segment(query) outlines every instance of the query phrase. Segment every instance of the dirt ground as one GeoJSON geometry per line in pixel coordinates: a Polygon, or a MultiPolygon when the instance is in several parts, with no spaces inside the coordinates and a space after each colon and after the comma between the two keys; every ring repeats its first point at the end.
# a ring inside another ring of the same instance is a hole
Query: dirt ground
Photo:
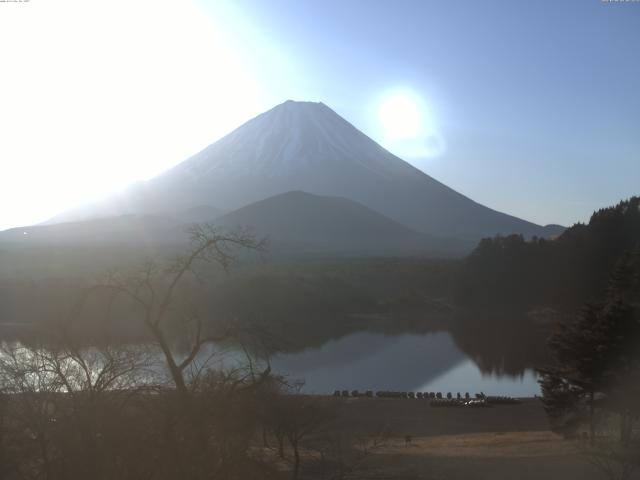
{"type": "Polygon", "coordinates": [[[590,464],[581,458],[575,445],[562,439],[551,432],[504,432],[478,433],[411,438],[411,443],[407,444],[404,439],[393,439],[386,445],[375,451],[371,458],[364,478],[423,479],[461,479],[465,478],[482,479],[592,479],[603,478],[590,464]]]}
{"type": "Polygon", "coordinates": [[[546,415],[539,400],[535,399],[524,399],[520,404],[504,405],[482,408],[458,407],[431,407],[429,400],[411,399],[362,398],[348,398],[341,409],[341,422],[353,431],[368,433],[376,429],[385,428],[390,434],[403,437],[409,435],[416,437],[424,437],[478,433],[549,431],[549,426],[546,415]]]}
{"type": "MultiPolygon", "coordinates": [[[[431,407],[427,400],[358,398],[346,400],[342,406],[339,421],[340,427],[363,437],[374,436],[379,432],[386,431],[384,440],[372,450],[367,459],[349,478],[370,479],[427,479],[431,480],[470,479],[476,480],[519,479],[553,480],[558,479],[609,479],[588,461],[584,445],[578,441],[566,440],[550,431],[545,413],[538,399],[527,399],[517,405],[504,405],[485,408],[469,408],[431,407]]],[[[640,478],[637,471],[633,479],[640,478]]]]}

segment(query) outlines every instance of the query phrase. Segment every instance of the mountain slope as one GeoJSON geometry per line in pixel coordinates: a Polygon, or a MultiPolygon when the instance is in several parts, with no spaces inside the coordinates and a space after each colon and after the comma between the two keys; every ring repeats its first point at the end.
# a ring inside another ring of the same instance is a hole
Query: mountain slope
{"type": "Polygon", "coordinates": [[[0,232],[0,244],[6,242],[19,244],[24,246],[38,244],[109,244],[113,243],[134,244],[179,243],[187,239],[183,226],[184,222],[179,222],[173,218],[150,215],[135,215],[126,215],[98,218],[86,220],[15,228],[0,232]]]}
{"type": "Polygon", "coordinates": [[[412,230],[364,206],[346,198],[320,196],[297,191],[277,195],[251,204],[216,219],[215,224],[224,227],[234,228],[241,227],[250,227],[256,234],[267,237],[274,242],[308,250],[350,253],[367,253],[414,254],[422,253],[439,254],[459,254],[467,250],[469,246],[460,241],[436,238],[412,230]]]}
{"type": "Polygon", "coordinates": [[[299,191],[284,193],[253,203],[221,216],[219,210],[206,206],[184,211],[181,218],[149,215],[125,215],[11,229],[0,233],[0,245],[14,245],[23,247],[43,245],[103,245],[137,245],[143,249],[158,246],[183,244],[188,238],[187,229],[195,217],[200,221],[207,221],[222,229],[249,229],[258,236],[265,237],[271,241],[270,252],[277,255],[326,253],[356,255],[386,254],[395,256],[418,255],[443,256],[459,256],[471,250],[474,244],[455,239],[440,238],[417,232],[349,199],[314,195],[299,191]]]}
{"type": "Polygon", "coordinates": [[[322,103],[288,101],[256,117],[199,153],[152,180],[133,186],[118,197],[65,214],[57,219],[84,218],[115,208],[126,213],[154,212],[189,208],[207,203],[228,211],[277,194],[295,190],[316,194],[349,198],[411,228],[436,235],[472,238],[512,233],[545,236],[545,228],[480,205],[425,174],[384,149],[322,103]]]}

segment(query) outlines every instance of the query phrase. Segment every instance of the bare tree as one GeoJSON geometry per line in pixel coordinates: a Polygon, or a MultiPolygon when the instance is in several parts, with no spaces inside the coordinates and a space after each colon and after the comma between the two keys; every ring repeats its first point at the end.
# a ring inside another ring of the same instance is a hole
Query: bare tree
{"type": "Polygon", "coordinates": [[[18,344],[5,344],[0,352],[0,378],[7,400],[3,433],[12,447],[11,457],[15,460],[14,473],[27,478],[110,478],[117,474],[120,479],[127,477],[109,466],[118,463],[114,460],[123,453],[123,449],[107,451],[104,440],[106,431],[119,421],[138,381],[136,377],[141,371],[141,350],[128,347],[89,347],[83,348],[67,345],[38,345],[30,347],[18,344]]]}
{"type": "Polygon", "coordinates": [[[266,244],[264,239],[259,239],[245,231],[221,232],[211,225],[195,225],[189,229],[191,246],[185,253],[165,265],[160,265],[155,262],[147,262],[134,272],[124,276],[117,273],[110,273],[105,280],[88,290],[85,299],[93,292],[100,290],[110,291],[113,295],[112,300],[119,296],[124,296],[136,306],[139,313],[138,317],[161,351],[173,383],[180,397],[185,401],[188,395],[188,381],[186,373],[193,365],[205,344],[229,339],[233,334],[231,329],[219,335],[205,334],[201,316],[193,304],[188,302],[180,312],[175,312],[180,287],[191,279],[199,280],[201,273],[197,270],[202,263],[214,264],[228,271],[242,251],[250,250],[263,253],[266,244]],[[185,334],[181,340],[187,342],[186,355],[182,356],[176,353],[172,347],[171,329],[172,314],[176,317],[185,334]]]}
{"type": "Polygon", "coordinates": [[[0,353],[0,402],[0,431],[0,446],[10,448],[0,452],[0,466],[3,477],[43,479],[108,478],[236,478],[240,471],[253,478],[264,470],[255,465],[249,451],[257,423],[258,386],[270,375],[269,365],[254,361],[245,349],[248,361],[240,362],[231,369],[213,369],[211,360],[219,349],[205,350],[206,344],[242,337],[244,342],[249,334],[236,326],[215,334],[205,326],[194,290],[205,285],[206,265],[215,265],[227,271],[244,251],[264,252],[265,242],[243,232],[220,232],[211,226],[204,225],[191,228],[191,245],[184,254],[166,263],[148,262],[126,274],[111,272],[99,283],[88,289],[66,320],[50,333],[45,344],[4,344],[0,353]],[[106,310],[124,307],[152,338],[149,346],[110,341],[86,342],[80,321],[90,299],[98,302],[107,301],[106,310]],[[166,365],[170,387],[159,379],[158,358],[166,365]]]}
{"type": "Polygon", "coordinates": [[[239,336],[238,328],[229,326],[223,332],[214,334],[204,323],[199,301],[203,297],[195,297],[194,291],[206,284],[207,266],[216,266],[227,272],[243,253],[251,251],[261,254],[265,249],[265,242],[244,231],[223,232],[210,225],[195,225],[189,230],[191,242],[185,253],[167,262],[149,261],[128,273],[110,272],[105,279],[87,290],[74,313],[77,317],[92,294],[109,293],[109,306],[125,302],[133,316],[151,337],[151,342],[159,351],[168,372],[172,388],[165,390],[157,404],[163,427],[159,433],[165,443],[157,448],[166,452],[172,461],[167,463],[169,477],[192,478],[204,478],[213,472],[226,470],[229,461],[241,448],[230,448],[230,441],[221,441],[220,427],[227,419],[223,415],[233,415],[229,398],[239,399],[243,396],[239,392],[261,382],[270,374],[269,365],[258,373],[253,369],[236,369],[225,376],[221,371],[216,382],[212,382],[210,356],[203,350],[206,345],[230,340],[239,336]],[[217,405],[224,410],[220,413],[211,411],[211,405],[217,405]]]}
{"type": "Polygon", "coordinates": [[[296,384],[292,387],[285,384],[281,384],[283,388],[272,393],[265,404],[265,409],[263,416],[277,440],[280,458],[284,458],[284,449],[283,440],[287,440],[293,452],[293,467],[292,471],[294,480],[299,478],[301,463],[301,453],[303,442],[314,435],[318,435],[327,429],[337,417],[337,405],[334,399],[300,394],[301,384],[296,384]]]}

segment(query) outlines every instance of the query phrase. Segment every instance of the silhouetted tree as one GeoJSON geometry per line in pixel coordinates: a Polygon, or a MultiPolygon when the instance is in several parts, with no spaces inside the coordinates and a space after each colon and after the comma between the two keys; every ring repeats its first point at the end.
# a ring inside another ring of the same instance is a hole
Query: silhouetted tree
{"type": "Polygon", "coordinates": [[[475,250],[464,260],[454,284],[454,295],[457,302],[476,307],[480,306],[528,308],[543,305],[574,309],[588,301],[602,301],[607,284],[608,276],[623,253],[634,249],[640,242],[640,197],[633,197],[614,206],[601,209],[593,213],[587,226],[579,223],[564,231],[558,238],[548,240],[536,238],[526,241],[521,235],[500,236],[481,240],[475,250]]]}
{"type": "Polygon", "coordinates": [[[591,442],[594,442],[598,411],[606,413],[615,412],[620,418],[620,440],[627,442],[630,438],[633,422],[638,418],[640,401],[638,382],[640,378],[640,352],[638,348],[640,337],[639,273],[638,250],[622,256],[611,276],[604,303],[586,305],[578,317],[559,323],[549,340],[549,346],[555,358],[555,365],[540,369],[544,405],[556,428],[565,431],[574,431],[580,423],[586,421],[589,425],[591,442]]]}
{"type": "Polygon", "coordinates": [[[131,438],[123,427],[132,425],[125,419],[129,401],[136,395],[137,376],[143,372],[143,356],[140,348],[111,346],[107,347],[79,348],[68,344],[30,347],[19,345],[4,345],[0,353],[0,380],[7,395],[4,410],[3,439],[10,448],[11,465],[7,464],[6,478],[45,478],[49,480],[68,478],[131,478],[125,473],[135,463],[121,462],[128,455],[124,443],[131,438]],[[118,432],[118,440],[112,443],[114,430],[118,432]]]}
{"type": "Polygon", "coordinates": [[[180,397],[184,399],[188,396],[188,381],[185,376],[196,360],[203,346],[212,342],[226,340],[231,336],[231,331],[220,335],[204,334],[202,317],[193,303],[180,304],[178,298],[180,289],[189,277],[198,279],[198,263],[213,263],[227,271],[236,260],[239,253],[244,250],[264,251],[265,242],[243,231],[229,232],[222,232],[210,225],[195,225],[189,231],[191,238],[191,246],[184,254],[168,264],[160,265],[154,262],[148,262],[128,275],[113,273],[109,274],[105,281],[92,287],[86,294],[100,290],[112,291],[114,297],[123,296],[131,301],[139,313],[138,317],[162,353],[173,383],[180,397]],[[172,335],[177,329],[181,331],[181,341],[188,344],[186,356],[179,355],[172,346],[172,335]]]}
{"type": "Polygon", "coordinates": [[[266,243],[243,231],[222,232],[210,225],[197,225],[190,228],[191,245],[183,255],[168,263],[148,262],[128,274],[110,273],[105,280],[88,290],[84,300],[97,292],[110,292],[112,304],[120,299],[126,299],[137,320],[142,324],[150,336],[152,344],[160,350],[173,388],[166,389],[160,402],[163,427],[161,434],[167,451],[172,460],[169,465],[170,475],[176,478],[204,478],[212,472],[224,472],[237,449],[230,448],[232,435],[219,432],[222,420],[236,418],[232,412],[232,397],[239,402],[240,396],[237,390],[257,384],[270,374],[269,366],[259,373],[252,371],[246,375],[239,374],[225,377],[228,383],[220,382],[211,383],[210,355],[202,354],[204,345],[236,338],[236,333],[231,327],[219,334],[208,331],[198,304],[193,298],[193,290],[203,283],[204,273],[203,264],[215,265],[227,271],[236,261],[239,255],[248,250],[262,252],[266,243]],[[222,410],[214,416],[210,409],[210,405],[218,405],[222,410]]]}

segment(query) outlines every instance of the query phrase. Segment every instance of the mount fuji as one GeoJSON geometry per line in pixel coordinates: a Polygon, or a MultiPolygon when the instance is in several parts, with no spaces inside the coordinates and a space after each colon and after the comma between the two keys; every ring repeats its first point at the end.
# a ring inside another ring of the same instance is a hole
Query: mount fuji
{"type": "Polygon", "coordinates": [[[518,233],[528,236],[548,236],[558,233],[563,228],[556,226],[544,227],[486,207],[453,190],[389,152],[322,103],[298,102],[289,100],[250,120],[229,134],[190,158],[151,180],[135,184],[119,194],[100,202],[64,213],[52,219],[53,223],[124,214],[158,214],[187,210],[207,204],[228,212],[285,192],[300,191],[315,195],[346,198],[359,203],[410,229],[432,235],[475,240],[485,236],[518,233]]]}

